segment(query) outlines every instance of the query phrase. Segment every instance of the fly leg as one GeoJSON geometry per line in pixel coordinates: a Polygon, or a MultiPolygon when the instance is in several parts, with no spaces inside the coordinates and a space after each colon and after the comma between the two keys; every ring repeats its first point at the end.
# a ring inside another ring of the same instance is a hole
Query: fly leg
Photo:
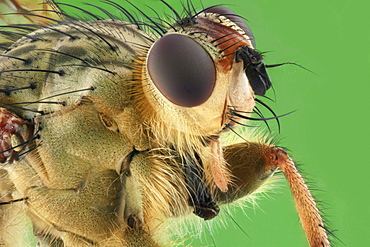
{"type": "Polygon", "coordinates": [[[316,204],[304,180],[297,170],[293,161],[283,149],[269,144],[248,142],[231,145],[224,148],[224,156],[234,179],[233,184],[226,193],[219,191],[218,196],[214,199],[219,203],[226,203],[234,201],[250,194],[263,184],[277,169],[281,170],[284,174],[288,182],[292,192],[300,219],[311,247],[326,247],[330,246],[326,230],[323,221],[316,204]]]}

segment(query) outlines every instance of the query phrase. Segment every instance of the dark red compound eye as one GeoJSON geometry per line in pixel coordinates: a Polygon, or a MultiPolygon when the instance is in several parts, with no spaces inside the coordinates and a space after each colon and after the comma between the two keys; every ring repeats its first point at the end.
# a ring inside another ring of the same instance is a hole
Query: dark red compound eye
{"type": "Polygon", "coordinates": [[[189,107],[197,106],[205,102],[210,96],[214,88],[216,79],[216,70],[212,59],[205,49],[200,45],[189,37],[176,33],[163,36],[155,42],[149,53],[147,61],[148,72],[154,84],[165,97],[172,102],[180,106],[189,107]]]}

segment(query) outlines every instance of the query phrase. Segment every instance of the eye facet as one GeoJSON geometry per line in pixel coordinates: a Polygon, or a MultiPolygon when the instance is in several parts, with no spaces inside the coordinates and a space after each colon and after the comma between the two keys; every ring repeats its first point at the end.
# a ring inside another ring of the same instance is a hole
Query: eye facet
{"type": "Polygon", "coordinates": [[[255,39],[251,30],[242,17],[241,17],[232,11],[224,7],[217,6],[213,6],[205,9],[204,12],[218,14],[225,17],[236,24],[237,25],[246,33],[250,40],[254,48],[255,47],[256,47],[255,39]]]}
{"type": "Polygon", "coordinates": [[[244,62],[244,67],[246,75],[253,90],[256,95],[263,96],[266,92],[272,85],[269,77],[267,73],[265,65],[263,61],[263,56],[257,51],[247,46],[243,46],[238,49],[235,56],[237,62],[241,60],[244,62]]]}
{"type": "Polygon", "coordinates": [[[212,59],[205,49],[196,42],[190,38],[180,34],[175,33],[166,35],[156,41],[149,52],[147,63],[148,72],[154,84],[165,97],[172,102],[178,105],[186,107],[191,107],[199,105],[205,102],[210,96],[214,88],[216,79],[216,70],[212,59]]]}

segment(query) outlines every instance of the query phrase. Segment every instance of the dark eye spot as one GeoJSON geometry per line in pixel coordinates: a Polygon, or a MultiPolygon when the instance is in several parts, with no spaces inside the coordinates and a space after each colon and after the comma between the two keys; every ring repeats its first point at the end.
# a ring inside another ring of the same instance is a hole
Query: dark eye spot
{"type": "Polygon", "coordinates": [[[216,70],[212,59],[205,49],[189,37],[177,33],[165,35],[155,42],[149,53],[147,61],[147,66],[150,77],[157,88],[168,100],[180,106],[191,107],[199,105],[205,102],[210,96],[214,88],[216,79],[216,70]]]}

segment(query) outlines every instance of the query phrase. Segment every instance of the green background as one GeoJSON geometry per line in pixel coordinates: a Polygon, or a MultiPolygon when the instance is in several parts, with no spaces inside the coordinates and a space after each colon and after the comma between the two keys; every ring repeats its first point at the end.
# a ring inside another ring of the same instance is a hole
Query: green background
{"type": "MultiPolygon", "coordinates": [[[[346,246],[351,247],[368,246],[370,213],[368,176],[370,175],[369,148],[369,79],[370,39],[368,34],[370,22],[368,15],[370,4],[366,1],[333,0],[325,1],[316,0],[306,1],[283,0],[285,1],[269,0],[218,1],[205,0],[192,2],[199,8],[224,3],[238,14],[246,18],[256,38],[258,51],[269,51],[265,55],[265,63],[270,64],[285,62],[295,62],[311,70],[314,74],[293,65],[287,65],[269,70],[276,96],[270,91],[267,96],[275,98],[275,102],[269,104],[277,114],[282,114],[295,110],[296,112],[280,119],[282,126],[281,133],[277,135],[281,145],[288,148],[294,159],[301,164],[306,176],[313,182],[312,187],[318,200],[324,203],[325,208],[324,213],[336,235],[341,241],[335,240],[335,246],[346,246]]],[[[261,198],[257,207],[238,210],[233,216],[246,235],[231,221],[227,229],[219,228],[211,234],[205,230],[201,241],[193,241],[192,246],[270,246],[274,247],[293,246],[308,246],[296,212],[290,191],[286,182],[282,180],[266,198],[261,198]]],[[[145,3],[153,7],[160,13],[166,8],[156,0],[131,0],[142,9],[145,3]]],[[[167,0],[173,7],[180,11],[182,7],[178,0],[167,0]]],[[[124,0],[114,0],[126,7],[124,0]]],[[[70,3],[76,4],[76,1],[63,0],[70,3]]],[[[89,1],[94,4],[99,1],[89,1]]]]}

